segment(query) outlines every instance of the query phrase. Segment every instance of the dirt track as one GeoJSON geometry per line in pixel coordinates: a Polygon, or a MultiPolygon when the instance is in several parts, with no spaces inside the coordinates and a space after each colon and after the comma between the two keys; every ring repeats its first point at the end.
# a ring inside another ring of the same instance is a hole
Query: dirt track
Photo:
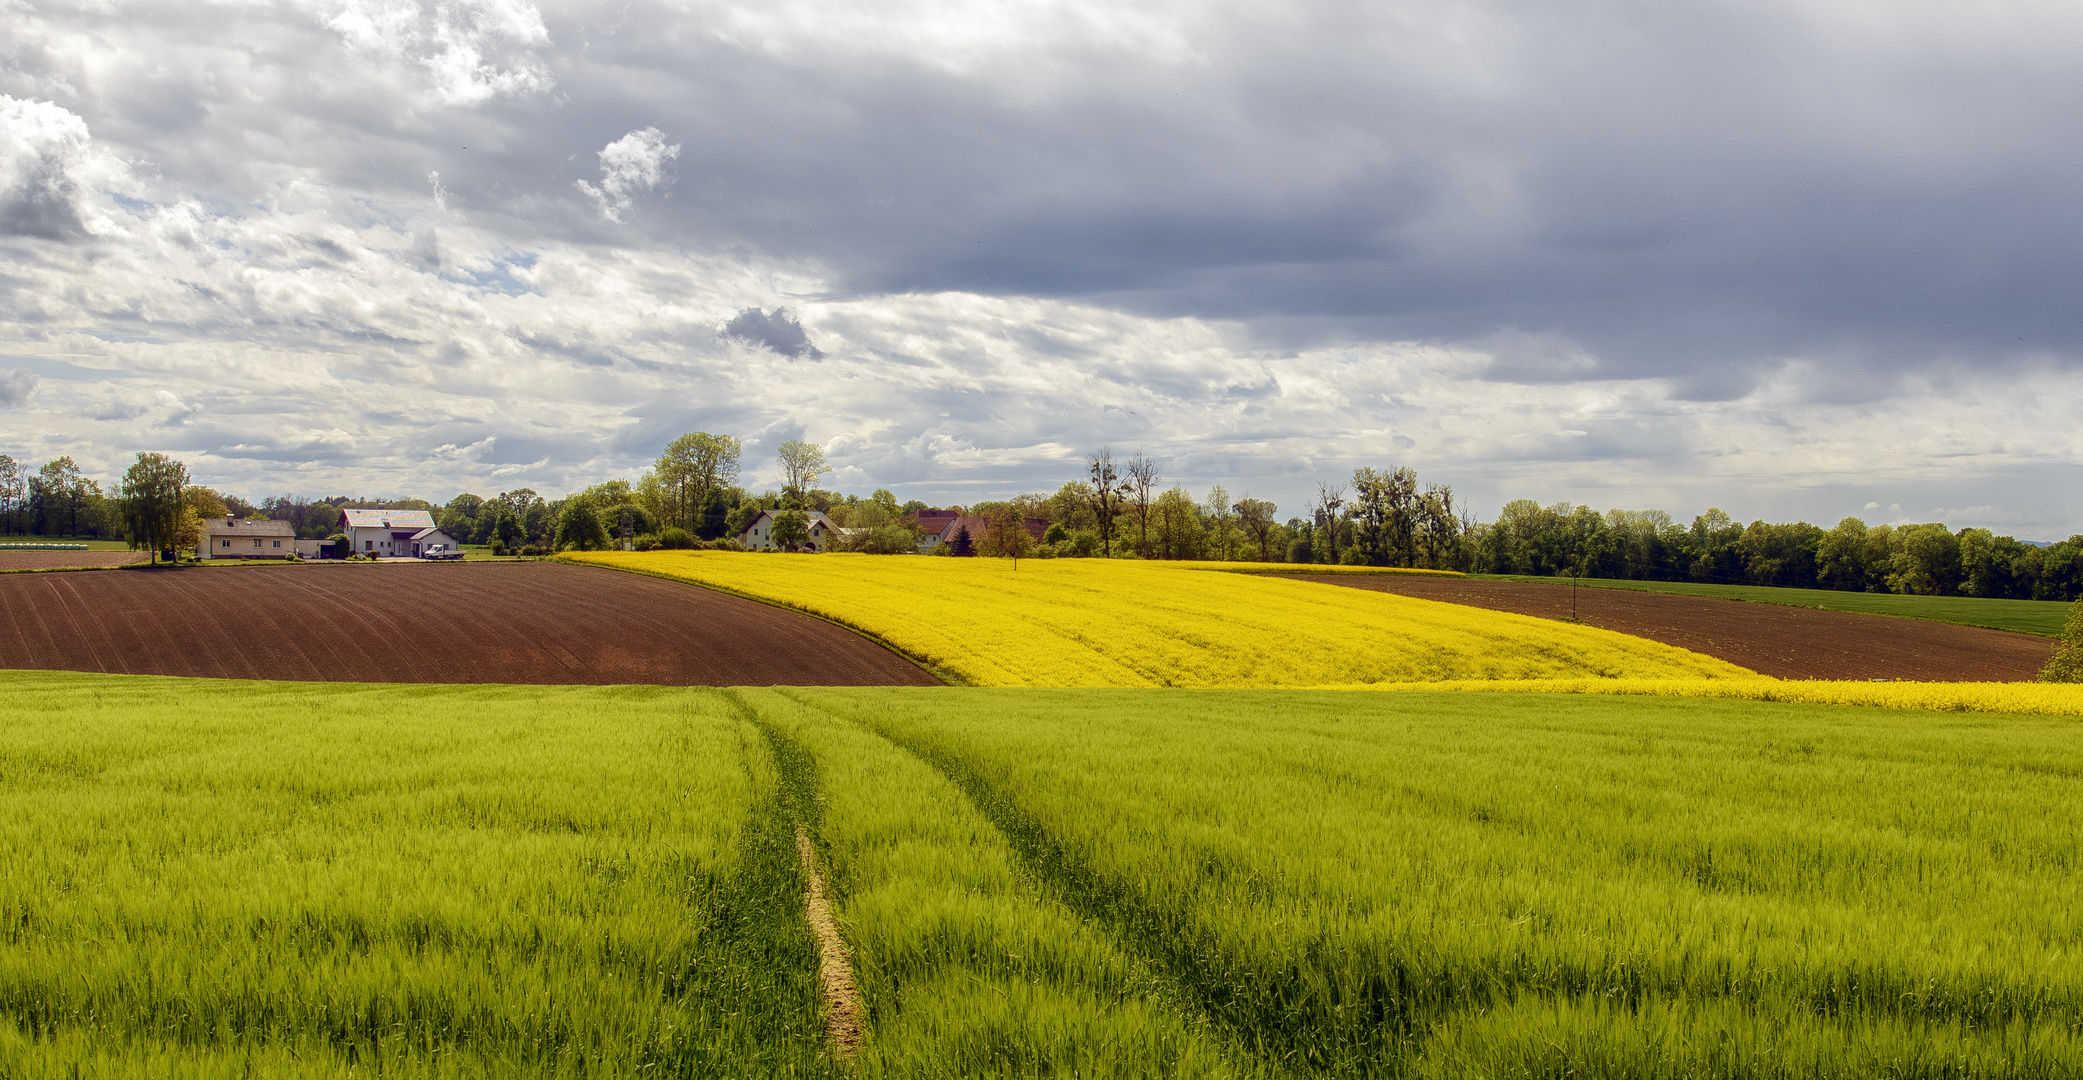
{"type": "Polygon", "coordinates": [[[123,566],[150,561],[151,553],[141,551],[114,551],[100,550],[78,551],[25,550],[21,551],[0,551],[0,571],[123,566]]]}
{"type": "MultiPolygon", "coordinates": [[[[1917,620],[1681,595],[1579,587],[1576,600],[1581,622],[1711,655],[1774,677],[1829,679],[1901,679],[1927,681],[2020,681],[2033,679],[2060,645],[2056,641],[2025,634],[1917,620]]],[[[1549,618],[1569,617],[1571,588],[1545,584],[1389,575],[1280,575],[1288,577],[1549,618]]]]}
{"type": "Polygon", "coordinates": [[[602,569],[550,563],[462,564],[331,564],[0,575],[0,668],[287,680],[455,683],[733,685],[938,685],[924,670],[868,640],[821,620],[698,587],[602,569]]]}

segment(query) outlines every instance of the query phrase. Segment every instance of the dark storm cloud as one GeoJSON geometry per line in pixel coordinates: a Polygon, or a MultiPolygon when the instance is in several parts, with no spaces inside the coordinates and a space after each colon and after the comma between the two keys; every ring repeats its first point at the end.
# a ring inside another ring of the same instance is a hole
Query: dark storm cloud
{"type": "Polygon", "coordinates": [[[741,310],[724,327],[724,335],[753,345],[767,348],[780,355],[796,358],[808,357],[815,360],[823,355],[810,341],[799,321],[784,306],[769,313],[755,307],[741,310]]]}
{"type": "Polygon", "coordinates": [[[1886,371],[1974,354],[1991,360],[2083,349],[2083,317],[2070,299],[2083,265],[2083,224],[2070,194],[2083,176],[2083,148],[2060,134],[2083,79],[2071,26],[1948,26],[1945,13],[1911,8],[1869,25],[1819,7],[1476,5],[1458,22],[1446,9],[1318,4],[1271,13],[1205,12],[1183,29],[1200,58],[1171,64],[1080,46],[957,72],[836,47],[765,51],[704,36],[657,10],[635,9],[626,24],[647,32],[587,37],[594,63],[559,71],[572,150],[591,150],[637,122],[657,122],[690,147],[675,198],[642,209],[646,229],[729,238],[772,254],[822,259],[847,293],[957,290],[1088,299],[1145,313],[1250,319],[1298,342],[1350,335],[1460,341],[1502,333],[1538,335],[1593,359],[1571,377],[1676,374],[1715,396],[1794,355],[1886,371]]]}
{"type": "MultiPolygon", "coordinates": [[[[1149,10],[1165,34],[1052,36],[1080,11],[1036,16],[1027,41],[956,40],[957,63],[907,29],[903,10],[859,34],[820,31],[815,11],[785,9],[547,6],[530,37],[526,4],[461,5],[454,27],[433,26],[447,8],[426,7],[394,43],[327,6],[263,25],[228,14],[78,15],[89,25],[142,17],[199,61],[75,80],[95,132],[144,149],[161,168],[234,194],[257,162],[292,156],[340,182],[427,192],[430,172],[451,204],[531,230],[613,244],[716,243],[820,263],[841,295],[953,290],[1087,300],[1142,313],[1246,320],[1277,345],[1350,338],[1459,341],[1528,334],[1590,361],[1569,371],[1501,356],[1497,375],[1540,379],[1669,374],[1720,397],[1794,356],[1884,373],[1972,355],[1988,362],[2083,350],[2083,316],[2071,299],[2083,265],[2083,221],[2072,195],[2083,175],[2083,146],[2063,134],[2083,80],[2083,34],[2056,8],[1967,15],[1913,7],[1874,17],[1851,5],[1307,5],[1149,10]],[[626,223],[606,220],[573,186],[599,180],[603,146],[653,126],[686,148],[672,192],[636,195],[626,223]],[[491,75],[446,76],[435,41],[483,43],[491,75]],[[241,79],[201,78],[203,60],[235,66],[241,79]],[[321,142],[294,134],[313,122],[329,132],[321,142]]],[[[77,227],[46,172],[5,205],[4,228],[52,236],[77,227]]],[[[791,356],[809,355],[795,328],[739,317],[729,332],[791,356]]]]}

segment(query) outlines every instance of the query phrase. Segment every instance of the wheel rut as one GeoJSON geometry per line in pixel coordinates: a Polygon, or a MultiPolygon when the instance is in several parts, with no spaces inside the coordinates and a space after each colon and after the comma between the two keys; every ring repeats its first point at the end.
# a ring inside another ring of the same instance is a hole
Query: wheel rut
{"type": "Polygon", "coordinates": [[[808,832],[799,824],[796,830],[797,849],[807,881],[806,898],[806,919],[819,940],[820,976],[827,1006],[826,1031],[842,1059],[851,1057],[860,1049],[865,1012],[855,978],[850,956],[827,898],[824,882],[808,832]]]}
{"type": "Polygon", "coordinates": [[[815,944],[824,1014],[822,1030],[840,1062],[849,1061],[859,1052],[866,1038],[866,1010],[846,943],[833,910],[830,894],[812,836],[823,815],[818,770],[814,755],[767,720],[737,689],[723,691],[740,717],[761,733],[771,753],[780,782],[772,812],[784,819],[777,826],[790,831],[802,883],[802,918],[815,944]]]}

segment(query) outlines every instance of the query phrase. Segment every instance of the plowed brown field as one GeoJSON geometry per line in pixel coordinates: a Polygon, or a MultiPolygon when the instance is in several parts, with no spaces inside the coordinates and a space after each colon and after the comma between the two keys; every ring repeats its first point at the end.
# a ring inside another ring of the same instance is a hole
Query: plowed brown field
{"type": "Polygon", "coordinates": [[[97,550],[74,551],[28,550],[24,551],[0,551],[0,571],[93,568],[131,565],[150,561],[150,552],[97,550]]]}
{"type": "MultiPolygon", "coordinates": [[[[1893,679],[1928,681],[2020,681],[2033,679],[2059,647],[2059,642],[2026,634],[1908,619],[1682,595],[1595,588],[1575,589],[1578,617],[1585,624],[1654,640],[1723,659],[1776,678],[1893,679]]],[[[1307,580],[1549,618],[1567,618],[1571,610],[1571,588],[1557,585],[1392,575],[1280,575],[1307,580]]]]}
{"type": "Polygon", "coordinates": [[[738,685],[938,685],[926,671],[859,635],[812,617],[694,586],[601,569],[553,563],[453,564],[333,564],[144,570],[103,573],[0,575],[0,668],[280,680],[451,683],[738,685]]]}

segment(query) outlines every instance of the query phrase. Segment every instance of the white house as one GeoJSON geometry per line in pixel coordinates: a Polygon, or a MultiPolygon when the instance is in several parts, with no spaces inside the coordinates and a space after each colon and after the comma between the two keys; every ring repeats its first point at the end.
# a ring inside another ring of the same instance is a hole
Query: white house
{"type": "Polygon", "coordinates": [[[455,550],[458,542],[436,526],[430,512],[418,510],[390,509],[347,509],[342,511],[339,528],[348,538],[347,551],[337,553],[340,557],[355,554],[378,558],[417,558],[425,548],[441,543],[455,550]]]}
{"type": "Polygon", "coordinates": [[[201,559],[219,559],[286,558],[297,552],[294,530],[288,521],[254,518],[212,518],[203,521],[197,555],[201,559]]]}
{"type": "MultiPolygon", "coordinates": [[[[807,546],[813,551],[826,552],[847,532],[833,524],[823,511],[802,511],[806,519],[809,537],[807,546]]],[[[747,550],[775,550],[777,546],[771,537],[776,516],[782,511],[765,510],[740,534],[740,542],[747,550]]]]}

